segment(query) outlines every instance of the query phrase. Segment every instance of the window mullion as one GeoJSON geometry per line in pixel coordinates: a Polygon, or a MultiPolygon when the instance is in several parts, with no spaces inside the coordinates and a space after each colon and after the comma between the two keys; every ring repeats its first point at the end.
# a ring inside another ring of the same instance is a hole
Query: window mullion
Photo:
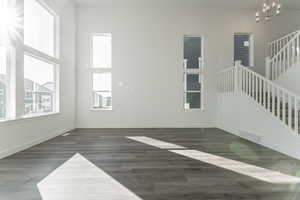
{"type": "Polygon", "coordinates": [[[28,55],[44,61],[51,64],[59,64],[59,59],[56,58],[52,56],[46,54],[41,51],[38,50],[26,45],[24,45],[24,53],[28,55]]]}

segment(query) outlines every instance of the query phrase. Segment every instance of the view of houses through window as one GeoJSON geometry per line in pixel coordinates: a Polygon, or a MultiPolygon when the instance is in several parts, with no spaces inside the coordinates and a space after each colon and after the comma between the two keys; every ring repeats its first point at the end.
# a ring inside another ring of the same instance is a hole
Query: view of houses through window
{"type": "Polygon", "coordinates": [[[93,108],[96,109],[107,109],[111,108],[112,104],[111,85],[111,73],[109,72],[107,73],[94,73],[93,76],[93,101],[94,99],[93,108]]]}
{"type": "Polygon", "coordinates": [[[42,61],[30,56],[24,55],[24,86],[25,90],[24,97],[24,104],[25,114],[42,113],[53,112],[54,106],[55,89],[54,74],[54,66],[48,63],[42,61]]]}

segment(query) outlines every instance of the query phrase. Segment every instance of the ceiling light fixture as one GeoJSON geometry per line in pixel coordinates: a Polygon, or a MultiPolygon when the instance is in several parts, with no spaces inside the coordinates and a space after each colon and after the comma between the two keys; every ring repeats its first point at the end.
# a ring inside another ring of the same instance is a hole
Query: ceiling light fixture
{"type": "Polygon", "coordinates": [[[281,0],[264,0],[263,4],[261,9],[257,10],[256,15],[255,13],[256,22],[260,22],[263,18],[265,21],[269,21],[273,16],[276,16],[280,14],[282,5],[280,1],[281,0]]]}

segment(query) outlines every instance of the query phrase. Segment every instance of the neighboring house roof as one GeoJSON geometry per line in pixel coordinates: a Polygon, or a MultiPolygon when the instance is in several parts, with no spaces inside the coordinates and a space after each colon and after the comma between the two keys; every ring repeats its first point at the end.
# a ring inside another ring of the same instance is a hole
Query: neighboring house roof
{"type": "Polygon", "coordinates": [[[48,82],[42,85],[35,83],[31,80],[29,79],[25,79],[24,83],[25,89],[26,90],[32,90],[30,91],[34,90],[35,87],[36,89],[37,90],[41,92],[49,92],[47,93],[53,92],[53,89],[51,88],[54,88],[54,83],[48,82]],[[50,85],[52,84],[53,86],[50,85]]]}
{"type": "MultiPolygon", "coordinates": [[[[25,90],[28,90],[33,91],[36,87],[38,91],[43,92],[49,92],[47,93],[53,92],[54,88],[54,83],[52,82],[48,82],[42,85],[40,85],[36,83],[35,84],[32,80],[28,79],[26,79],[25,78],[24,83],[25,90]]],[[[2,74],[0,74],[0,82],[4,82],[5,78],[6,77],[2,74]]]]}
{"type": "Polygon", "coordinates": [[[47,82],[41,86],[45,87],[43,88],[46,88],[51,91],[54,91],[54,82],[47,82]]]}

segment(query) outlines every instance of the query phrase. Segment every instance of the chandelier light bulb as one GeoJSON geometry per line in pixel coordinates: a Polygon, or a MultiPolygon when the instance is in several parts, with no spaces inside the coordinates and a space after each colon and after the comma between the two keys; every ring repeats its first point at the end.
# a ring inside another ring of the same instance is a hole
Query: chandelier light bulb
{"type": "Polygon", "coordinates": [[[262,7],[258,10],[257,10],[255,14],[255,18],[256,22],[264,21],[268,21],[273,17],[278,15],[281,13],[281,9],[282,5],[280,0],[263,0],[262,7]]]}
{"type": "Polygon", "coordinates": [[[276,15],[279,15],[280,14],[280,10],[276,10],[276,15]]]}

